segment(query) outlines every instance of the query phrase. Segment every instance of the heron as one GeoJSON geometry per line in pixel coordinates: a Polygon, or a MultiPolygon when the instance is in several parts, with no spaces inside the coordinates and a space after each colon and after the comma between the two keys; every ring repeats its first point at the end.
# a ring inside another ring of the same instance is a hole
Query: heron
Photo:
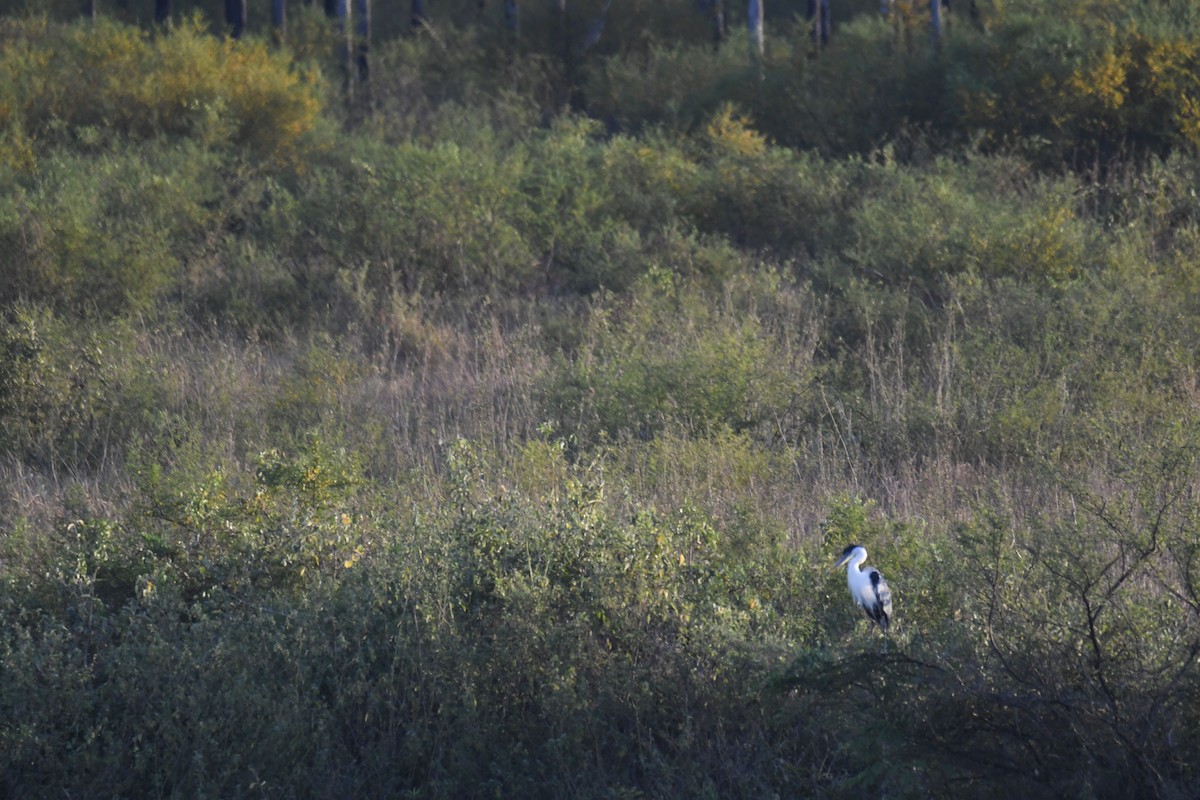
{"type": "Polygon", "coordinates": [[[887,632],[892,611],[891,593],[886,581],[878,570],[873,567],[861,568],[867,557],[866,549],[860,545],[852,544],[845,548],[834,569],[847,565],[847,582],[851,596],[870,619],[877,623],[883,632],[887,632]]]}

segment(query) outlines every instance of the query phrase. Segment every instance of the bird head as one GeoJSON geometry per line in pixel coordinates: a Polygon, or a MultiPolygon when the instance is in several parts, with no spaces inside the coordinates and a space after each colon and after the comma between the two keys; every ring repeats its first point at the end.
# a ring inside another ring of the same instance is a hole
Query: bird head
{"type": "Polygon", "coordinates": [[[855,544],[849,544],[844,550],[840,558],[833,569],[839,569],[851,560],[857,550],[863,549],[861,545],[855,544]]]}

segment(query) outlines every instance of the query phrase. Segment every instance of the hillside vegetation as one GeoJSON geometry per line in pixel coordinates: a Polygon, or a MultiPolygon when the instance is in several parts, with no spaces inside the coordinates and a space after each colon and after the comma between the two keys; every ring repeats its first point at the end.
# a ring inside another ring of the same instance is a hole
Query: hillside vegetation
{"type": "Polygon", "coordinates": [[[720,46],[693,0],[523,4],[520,34],[505,30],[497,4],[447,0],[412,27],[405,9],[377,4],[369,75],[343,66],[344,45],[318,7],[293,2],[285,44],[256,16],[243,39],[225,37],[216,3],[178,4],[171,25],[153,25],[136,3],[104,5],[94,21],[65,3],[0,2],[0,795],[15,797],[530,798],[1193,797],[1200,793],[1200,15],[1191,2],[957,2],[935,47],[925,4],[843,3],[827,47],[816,48],[793,3],[768,3],[766,52],[752,59],[737,7],[720,46]],[[853,607],[835,560],[847,543],[863,544],[894,589],[895,620],[884,637],[853,607]]]}

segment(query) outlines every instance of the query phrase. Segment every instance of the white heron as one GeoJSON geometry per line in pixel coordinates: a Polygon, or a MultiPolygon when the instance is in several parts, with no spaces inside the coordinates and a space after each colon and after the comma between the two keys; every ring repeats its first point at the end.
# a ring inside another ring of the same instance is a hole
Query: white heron
{"type": "Polygon", "coordinates": [[[847,565],[847,581],[850,593],[854,601],[860,606],[867,616],[879,625],[882,631],[887,632],[892,611],[891,593],[886,581],[878,570],[873,567],[861,568],[867,557],[867,552],[861,545],[851,544],[843,552],[835,568],[847,565]]]}

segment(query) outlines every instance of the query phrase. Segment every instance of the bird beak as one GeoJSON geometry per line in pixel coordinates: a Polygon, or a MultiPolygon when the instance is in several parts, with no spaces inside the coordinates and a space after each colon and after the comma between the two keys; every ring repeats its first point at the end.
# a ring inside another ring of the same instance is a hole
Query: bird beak
{"type": "Polygon", "coordinates": [[[850,555],[844,555],[831,569],[835,570],[840,568],[848,562],[850,558],[850,555]]]}

